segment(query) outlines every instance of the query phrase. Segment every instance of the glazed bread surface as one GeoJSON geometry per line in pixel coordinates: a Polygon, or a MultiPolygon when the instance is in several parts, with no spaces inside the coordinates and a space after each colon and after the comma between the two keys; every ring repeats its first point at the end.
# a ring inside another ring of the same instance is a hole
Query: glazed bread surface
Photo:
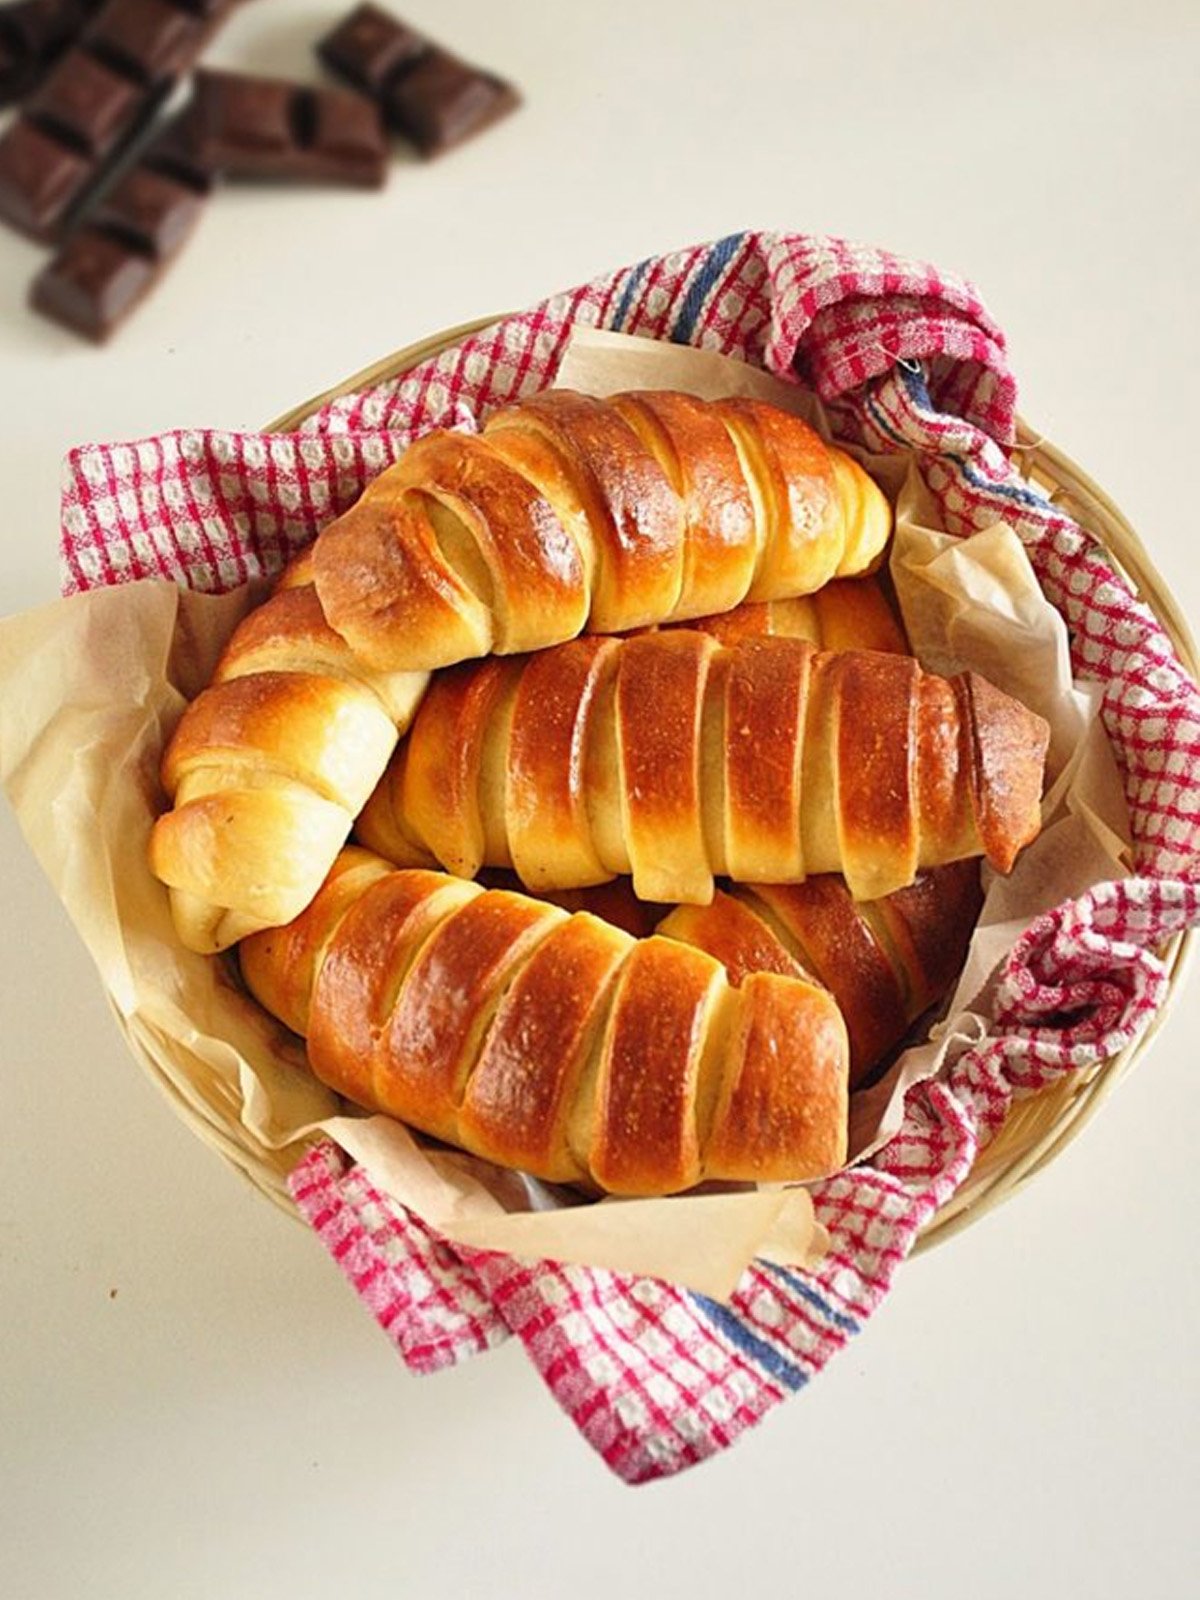
{"type": "Polygon", "coordinates": [[[728,611],[744,601],[763,601],[814,593],[831,579],[866,572],[878,564],[891,530],[891,507],[860,465],[792,414],[748,398],[707,401],[672,391],[639,391],[602,400],[565,390],[548,390],[493,413],[479,435],[438,429],[418,439],[368,487],[356,505],[322,532],[314,548],[314,579],[328,620],[365,662],[387,670],[427,670],[472,658],[528,652],[589,632],[611,633],[728,611]]]}
{"type": "Polygon", "coordinates": [[[966,860],[924,871],[912,885],[875,900],[854,901],[841,877],[825,874],[796,885],[759,885],[717,891],[709,906],[677,906],[657,923],[655,932],[704,950],[719,960],[736,986],[756,972],[773,972],[817,982],[833,995],[846,1023],[850,1045],[850,1087],[853,1091],[900,1041],[911,1024],[946,994],[962,967],[982,902],[978,860],[966,860]]]}
{"type": "Polygon", "coordinates": [[[651,901],[706,904],[720,875],[745,883],[794,883],[816,874],[841,872],[855,898],[876,899],[913,882],[921,869],[983,854],[1002,873],[1038,831],[1047,724],[974,673],[946,680],[924,672],[912,657],[871,651],[819,652],[804,640],[777,636],[742,638],[725,647],[709,635],[680,628],[624,639],[589,636],[528,656],[463,664],[439,673],[358,825],[358,838],[403,865],[439,863],[461,877],[475,877],[483,866],[511,867],[533,891],[587,886],[630,872],[638,897],[651,901]]]}
{"type": "Polygon", "coordinates": [[[272,596],[243,619],[221,657],[211,685],[188,706],[164,752],[160,776],[170,804],[152,830],[148,857],[154,874],[169,887],[175,928],[186,947],[203,952],[219,951],[256,929],[288,922],[313,898],[380,775],[428,682],[428,674],[380,672],[361,664],[325,619],[305,560],[291,567],[272,596]]]}
{"type": "Polygon", "coordinates": [[[244,981],[264,1006],[305,1040],[315,1076],[349,1099],[499,1164],[546,1179],[628,1196],[679,1192],[706,1180],[785,1181],[813,1178],[840,1167],[846,1152],[848,1044],[844,1024],[833,997],[803,977],[754,972],[735,989],[714,957],[670,938],[637,939],[587,912],[574,914],[542,901],[419,869],[395,870],[367,851],[345,849],[310,906],[288,926],[252,935],[238,949],[244,981]]]}

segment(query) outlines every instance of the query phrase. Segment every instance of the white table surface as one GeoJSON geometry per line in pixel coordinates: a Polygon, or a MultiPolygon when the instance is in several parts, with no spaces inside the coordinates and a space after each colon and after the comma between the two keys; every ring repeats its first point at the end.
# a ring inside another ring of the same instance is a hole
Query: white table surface
{"type": "MultiPolygon", "coordinates": [[[[14,1600],[218,1596],[584,1597],[878,1591],[894,1596],[1170,1596],[1197,1590],[1196,1370],[1200,979],[1184,992],[1150,1054],[1080,1141],[1015,1201],[904,1271],[889,1304],[822,1377],[721,1458],[666,1484],[626,1490],[576,1436],[515,1344],[433,1379],[410,1378],[313,1238],[256,1196],[178,1122],[125,1052],[83,952],[4,809],[0,807],[2,885],[0,1251],[0,1591],[14,1600]]],[[[404,0],[403,14],[525,88],[522,114],[437,166],[399,163],[385,196],[244,189],[221,194],[165,285],[106,351],[88,349],[22,310],[38,250],[0,237],[0,611],[17,611],[55,596],[58,462],[69,444],[193,424],[250,427],[422,333],[532,299],[648,253],[752,225],[838,233],[944,263],[975,279],[1009,334],[1026,416],[1092,472],[1127,512],[1193,620],[1200,617],[1195,491],[1198,241],[1194,171],[1198,12],[1193,4],[903,4],[467,3],[404,0]]],[[[299,75],[337,6],[260,0],[226,30],[216,60],[299,75]]]]}

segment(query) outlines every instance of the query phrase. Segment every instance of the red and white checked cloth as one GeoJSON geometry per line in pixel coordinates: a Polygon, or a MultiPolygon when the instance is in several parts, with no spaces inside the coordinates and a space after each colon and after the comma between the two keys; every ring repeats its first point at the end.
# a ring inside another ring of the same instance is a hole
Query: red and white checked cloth
{"type": "Polygon", "coordinates": [[[1103,715],[1125,779],[1140,877],[1104,886],[1043,916],[1012,951],[1000,972],[989,1036],[954,1059],[940,1079],[910,1090],[902,1131],[870,1163],[814,1186],[814,1200],[833,1247],[815,1272],[754,1264],[728,1307],[663,1282],[455,1248],[383,1195],[329,1143],[314,1148],[290,1180],[295,1201],[411,1368],[428,1373],[516,1334],[563,1408],[612,1469],[632,1483],[674,1473],[718,1451],[819,1370],[880,1303],[922,1224],[951,1197],[1015,1097],[1118,1050],[1140,1034],[1165,996],[1166,975],[1152,948],[1200,917],[1200,697],[1163,631],[1086,534],[1021,477],[1003,447],[1014,439],[1015,393],[1001,334],[968,284],[923,265],[828,238],[744,233],[628,267],[505,320],[398,378],[333,402],[290,437],[182,430],[132,444],[81,447],[69,456],[61,517],[64,591],[161,575],[202,590],[223,590],[277,569],[421,431],[488,410],[552,381],[572,324],[596,325],[711,348],[811,384],[826,402],[840,434],[877,450],[913,450],[950,531],[967,532],[1004,517],[1022,537],[1047,596],[1068,621],[1075,673],[1104,683],[1103,715]]]}

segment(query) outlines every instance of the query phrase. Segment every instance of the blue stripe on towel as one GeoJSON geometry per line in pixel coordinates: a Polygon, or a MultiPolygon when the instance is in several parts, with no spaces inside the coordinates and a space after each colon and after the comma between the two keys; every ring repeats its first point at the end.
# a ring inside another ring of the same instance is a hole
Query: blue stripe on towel
{"type": "Polygon", "coordinates": [[[609,325],[611,329],[619,331],[623,328],[637,289],[645,277],[652,263],[652,257],[643,260],[631,269],[617,307],[609,325]]]}
{"type": "Polygon", "coordinates": [[[807,1303],[835,1327],[850,1335],[860,1332],[860,1324],[848,1314],[835,1310],[825,1299],[800,1278],[785,1268],[770,1262],[760,1261],[759,1265],[782,1281],[789,1290],[807,1303]]]}
{"type": "MultiPolygon", "coordinates": [[[[984,476],[965,457],[948,451],[944,459],[953,462],[971,486],[983,492],[1005,498],[1043,512],[1052,506],[1046,495],[1035,487],[1023,487],[1011,484],[999,484],[984,476]]],[[[917,407],[935,417],[940,415],[933,403],[923,374],[901,363],[899,376],[917,407]]],[[[905,449],[911,448],[911,444],[885,417],[872,395],[867,401],[868,410],[875,424],[883,433],[905,449]]]]}
{"type": "Polygon", "coordinates": [[[699,1311],[740,1351],[752,1360],[773,1378],[790,1390],[797,1391],[808,1381],[808,1375],[768,1343],[751,1332],[731,1309],[705,1296],[694,1294],[690,1297],[699,1311]]]}
{"type": "Polygon", "coordinates": [[[745,231],[719,239],[712,246],[684,295],[670,338],[674,342],[684,344],[689,343],[697,320],[707,297],[719,276],[723,272],[746,237],[745,231]]]}

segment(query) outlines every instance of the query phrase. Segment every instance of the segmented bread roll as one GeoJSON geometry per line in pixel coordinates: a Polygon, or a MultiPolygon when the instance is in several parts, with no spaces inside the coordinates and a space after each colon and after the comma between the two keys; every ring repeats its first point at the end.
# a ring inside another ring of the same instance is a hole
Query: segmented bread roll
{"type": "Polygon", "coordinates": [[[428,681],[428,674],[377,672],[357,661],[343,639],[326,624],[305,560],[291,567],[274,594],[240,623],[218,663],[212,684],[187,708],[163,755],[161,778],[173,807],[157,820],[150,841],[150,868],[169,887],[174,923],[186,947],[212,953],[259,929],[288,922],[312,899],[377,782],[428,681]]]}
{"type": "Polygon", "coordinates": [[[415,441],[315,543],[314,577],[326,616],[363,660],[385,669],[429,669],[493,653],[505,655],[543,648],[585,632],[608,633],[727,611],[740,603],[814,593],[832,578],[865,572],[878,562],[890,532],[891,511],[879,488],[855,462],[790,413],[747,398],[706,401],[674,392],[637,392],[602,400],[552,389],[495,412],[479,436],[438,430],[415,441]]]}
{"type": "Polygon", "coordinates": [[[803,978],[755,973],[734,989],[716,959],[668,938],[635,939],[585,912],[573,916],[544,902],[421,870],[394,870],[365,851],[347,849],[308,909],[290,925],[245,939],[238,951],[246,984],[265,1007],[306,1040],[315,1076],[348,1098],[492,1161],[554,1182],[583,1183],[618,1195],[658,1195],[689,1188],[707,1178],[756,1181],[801,1180],[836,1169],[846,1158],[847,1050],[845,1027],[832,997],[803,978]]]}
{"type": "Polygon", "coordinates": [[[438,674],[396,757],[357,825],[359,837],[391,858],[411,865],[433,859],[460,876],[475,877],[483,865],[511,867],[532,890],[577,887],[631,872],[637,896],[650,901],[708,903],[715,875],[749,883],[796,883],[813,874],[841,872],[856,898],[875,899],[913,882],[919,869],[981,854],[1003,873],[1037,832],[1047,729],[1043,720],[971,672],[949,681],[926,673],[908,656],[861,651],[822,653],[803,640],[753,637],[724,648],[705,634],[681,629],[626,639],[587,637],[524,658],[465,663],[438,674]]]}

